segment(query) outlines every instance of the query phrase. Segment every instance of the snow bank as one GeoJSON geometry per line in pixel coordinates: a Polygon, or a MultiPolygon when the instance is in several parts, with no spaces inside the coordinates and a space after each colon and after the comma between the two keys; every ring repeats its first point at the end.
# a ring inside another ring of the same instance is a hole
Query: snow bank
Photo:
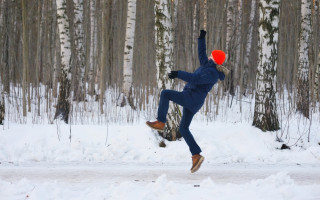
{"type": "MultiPolygon", "coordinates": [[[[10,128],[5,127],[0,133],[0,162],[5,163],[14,163],[16,164],[28,162],[62,163],[79,162],[99,163],[113,161],[121,162],[150,163],[182,163],[189,164],[191,161],[189,150],[184,140],[171,142],[166,141],[167,148],[160,148],[158,144],[160,140],[156,133],[151,131],[143,122],[133,125],[119,125],[115,124],[103,125],[66,125],[60,122],[62,124],[54,125],[32,125],[10,124],[10,128]],[[69,138],[70,134],[71,129],[71,143],[69,138]]],[[[279,150],[282,144],[275,141],[277,133],[263,132],[247,123],[213,122],[208,123],[194,120],[191,125],[190,129],[202,149],[203,154],[206,158],[205,162],[213,164],[230,163],[264,163],[273,164],[278,163],[301,164],[305,163],[312,164],[320,164],[320,146],[316,142],[319,135],[311,136],[314,138],[313,142],[300,144],[297,146],[292,146],[290,150],[279,150]]]]}
{"type": "Polygon", "coordinates": [[[170,199],[174,200],[189,199],[197,199],[242,200],[253,199],[266,200],[275,199],[279,200],[283,199],[287,200],[320,199],[320,185],[297,185],[286,173],[279,173],[263,179],[257,180],[242,184],[217,184],[212,179],[208,178],[197,184],[187,184],[170,181],[166,175],[162,175],[154,181],[150,182],[142,182],[130,181],[122,182],[118,184],[100,183],[93,184],[89,186],[82,184],[70,184],[58,182],[57,181],[40,183],[23,179],[16,183],[12,183],[0,180],[0,188],[1,198],[6,199],[20,199],[41,200],[46,199],[73,200],[87,199],[104,200],[110,199],[117,200],[127,199],[136,200],[147,200],[170,199]]]}

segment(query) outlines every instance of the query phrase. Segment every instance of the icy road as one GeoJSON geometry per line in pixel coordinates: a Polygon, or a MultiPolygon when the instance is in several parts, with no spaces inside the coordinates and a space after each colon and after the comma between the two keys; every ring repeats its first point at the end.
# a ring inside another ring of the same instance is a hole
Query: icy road
{"type": "Polygon", "coordinates": [[[79,165],[75,164],[69,165],[48,165],[44,164],[36,165],[9,165],[11,164],[0,165],[0,179],[9,182],[15,182],[25,178],[25,179],[43,182],[52,180],[69,183],[97,183],[102,182],[119,183],[125,181],[148,182],[153,182],[160,176],[164,174],[167,176],[168,180],[180,183],[184,183],[197,184],[209,177],[216,183],[244,183],[258,179],[264,179],[270,176],[281,172],[285,173],[293,179],[296,184],[320,184],[320,165],[305,165],[301,164],[293,165],[257,165],[235,164],[224,164],[214,165],[204,164],[198,172],[191,174],[189,171],[190,166],[186,163],[182,165],[142,164],[114,163],[102,163],[104,164],[84,165],[79,165]]]}

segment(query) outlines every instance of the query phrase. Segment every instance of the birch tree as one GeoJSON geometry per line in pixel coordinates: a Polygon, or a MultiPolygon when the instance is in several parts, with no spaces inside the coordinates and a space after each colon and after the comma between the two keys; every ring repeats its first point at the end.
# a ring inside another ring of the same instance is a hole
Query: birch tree
{"type": "Polygon", "coordinates": [[[275,85],[276,77],[277,58],[278,50],[277,48],[278,44],[278,35],[279,13],[279,4],[280,0],[260,0],[259,9],[260,14],[259,25],[259,61],[257,69],[256,80],[256,86],[255,103],[253,125],[259,128],[264,131],[273,131],[279,129],[279,124],[277,112],[275,92],[276,88],[276,83],[275,85]]]}
{"type": "Polygon", "coordinates": [[[75,98],[79,101],[83,101],[85,97],[84,83],[85,63],[85,57],[84,38],[83,17],[83,0],[73,0],[74,6],[74,23],[73,21],[74,29],[74,34],[76,57],[76,63],[78,78],[78,85],[75,89],[75,98]]]}
{"type": "Polygon", "coordinates": [[[242,89],[242,85],[239,84],[241,75],[242,77],[242,66],[241,62],[242,54],[241,56],[242,51],[241,47],[242,47],[241,43],[242,39],[242,24],[243,8],[243,4],[242,0],[238,0],[237,5],[237,12],[235,24],[236,28],[236,48],[235,52],[236,52],[235,64],[234,68],[235,66],[233,77],[236,86],[240,86],[242,89]]]}
{"type": "MultiPolygon", "coordinates": [[[[173,58],[173,50],[172,27],[172,23],[170,13],[170,0],[155,0],[155,35],[156,57],[157,77],[158,89],[161,90],[173,87],[173,82],[167,78],[167,73],[169,73],[172,68],[173,64],[172,60],[173,58]]],[[[169,140],[176,140],[178,131],[178,126],[180,119],[180,112],[178,106],[175,104],[170,104],[167,117],[167,121],[166,126],[163,137],[169,140]]]]}
{"type": "Polygon", "coordinates": [[[69,31],[69,21],[67,13],[66,0],[56,0],[57,4],[57,15],[59,34],[61,50],[61,70],[60,79],[59,94],[57,106],[56,108],[55,119],[60,118],[66,123],[68,123],[70,108],[70,95],[71,73],[71,69],[70,65],[71,55],[70,32],[69,31]]]}
{"type": "Polygon", "coordinates": [[[192,44],[192,53],[193,59],[192,57],[193,62],[192,64],[193,66],[197,66],[197,50],[196,52],[197,46],[197,41],[196,39],[199,32],[198,27],[199,20],[197,14],[198,13],[197,11],[199,6],[198,5],[198,1],[195,1],[193,11],[193,22],[192,29],[194,41],[193,39],[192,44]]]}
{"type": "Polygon", "coordinates": [[[96,65],[96,59],[95,59],[97,43],[97,27],[96,12],[97,12],[95,8],[96,8],[96,0],[90,0],[90,21],[89,19],[90,25],[90,33],[89,31],[90,37],[89,35],[90,40],[90,44],[88,45],[89,51],[89,60],[88,58],[89,64],[89,68],[88,72],[89,80],[89,84],[88,93],[93,96],[95,83],[94,78],[94,69],[96,65]]]}
{"type": "Polygon", "coordinates": [[[200,11],[201,15],[200,13],[201,17],[200,15],[201,19],[201,29],[206,30],[207,30],[207,0],[201,0],[200,3],[201,7],[200,5],[201,8],[200,11]]]}
{"type": "Polygon", "coordinates": [[[231,70],[231,72],[230,76],[226,77],[227,85],[227,90],[228,88],[230,94],[233,95],[235,94],[234,85],[234,74],[235,68],[234,70],[236,55],[236,45],[236,37],[235,14],[235,0],[227,0],[227,13],[226,42],[227,56],[226,67],[231,70]]]}
{"type": "Polygon", "coordinates": [[[124,50],[123,67],[123,76],[122,91],[118,99],[117,105],[122,107],[129,104],[133,110],[135,108],[133,101],[132,90],[132,78],[133,56],[134,42],[135,32],[136,10],[136,0],[128,0],[127,16],[126,29],[126,34],[124,50]]]}
{"type": "Polygon", "coordinates": [[[301,28],[299,38],[298,54],[298,58],[297,87],[297,110],[301,112],[305,117],[309,118],[309,74],[310,66],[309,53],[309,49],[311,34],[311,18],[312,4],[312,0],[302,0],[301,5],[301,28]]]}

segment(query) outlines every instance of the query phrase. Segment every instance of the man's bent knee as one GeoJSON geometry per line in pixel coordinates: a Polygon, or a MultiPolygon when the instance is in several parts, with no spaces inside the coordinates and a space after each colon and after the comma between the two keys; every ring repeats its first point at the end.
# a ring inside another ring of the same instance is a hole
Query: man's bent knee
{"type": "Polygon", "coordinates": [[[162,89],[160,96],[161,97],[167,97],[167,96],[170,91],[171,90],[165,90],[167,89],[163,90],[162,89]]]}

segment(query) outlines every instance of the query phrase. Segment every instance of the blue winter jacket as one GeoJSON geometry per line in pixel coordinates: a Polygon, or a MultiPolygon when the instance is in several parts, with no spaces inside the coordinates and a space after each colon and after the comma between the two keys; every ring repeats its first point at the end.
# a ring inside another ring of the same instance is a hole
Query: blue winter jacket
{"type": "Polygon", "coordinates": [[[199,37],[198,42],[198,55],[200,63],[200,67],[192,73],[187,72],[179,70],[178,73],[178,78],[183,80],[187,82],[182,92],[184,96],[185,106],[190,111],[195,114],[203,105],[208,92],[212,89],[213,85],[219,80],[224,80],[225,76],[222,72],[217,71],[215,63],[210,59],[209,61],[206,52],[206,43],[204,38],[200,39],[199,37]]]}

